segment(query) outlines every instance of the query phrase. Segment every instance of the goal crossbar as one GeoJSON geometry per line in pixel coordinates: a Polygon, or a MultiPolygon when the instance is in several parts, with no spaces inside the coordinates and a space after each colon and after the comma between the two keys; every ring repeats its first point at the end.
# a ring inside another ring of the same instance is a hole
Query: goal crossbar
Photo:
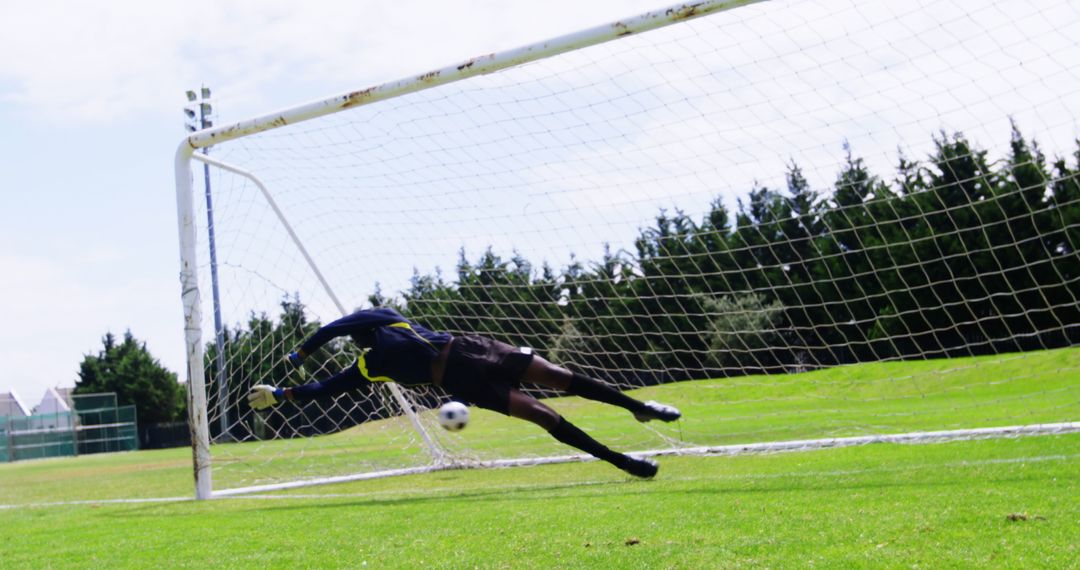
{"type": "Polygon", "coordinates": [[[286,126],[379,101],[481,75],[617,39],[624,36],[648,31],[676,23],[767,0],[707,0],[702,2],[682,3],[567,34],[547,40],[496,53],[479,56],[420,74],[353,91],[231,124],[198,131],[185,138],[182,145],[193,149],[204,148],[240,137],[286,126]]]}

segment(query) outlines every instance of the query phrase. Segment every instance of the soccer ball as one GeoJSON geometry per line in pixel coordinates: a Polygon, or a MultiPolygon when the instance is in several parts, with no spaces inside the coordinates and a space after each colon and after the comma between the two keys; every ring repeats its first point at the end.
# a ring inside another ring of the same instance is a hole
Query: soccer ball
{"type": "Polygon", "coordinates": [[[439,409],[438,416],[439,423],[444,429],[454,432],[459,431],[465,427],[469,420],[469,410],[463,403],[455,401],[450,401],[445,404],[439,409]]]}

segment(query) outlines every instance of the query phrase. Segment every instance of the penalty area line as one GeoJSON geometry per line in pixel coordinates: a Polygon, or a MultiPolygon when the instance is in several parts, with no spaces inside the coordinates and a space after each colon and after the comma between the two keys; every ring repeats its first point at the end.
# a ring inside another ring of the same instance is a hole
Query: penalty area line
{"type": "MultiPolygon", "coordinates": [[[[660,482],[736,481],[766,480],[784,478],[842,477],[847,476],[910,472],[932,469],[973,468],[1001,465],[1071,461],[1080,459],[1080,454],[1070,454],[965,460],[943,463],[929,463],[861,469],[809,471],[774,473],[752,473],[665,477],[661,475],[660,482]]],[[[421,493],[404,490],[390,490],[347,493],[313,493],[249,494],[224,497],[214,500],[312,500],[400,498],[421,495],[426,496],[437,495],[447,499],[476,492],[492,493],[544,491],[605,486],[621,482],[613,479],[601,479],[559,483],[530,484],[424,487],[421,493]]],[[[626,483],[635,484],[640,481],[627,478],[626,483]]]]}
{"type": "MultiPolygon", "coordinates": [[[[764,473],[726,474],[703,476],[663,477],[662,482],[684,482],[734,480],[764,480],[782,478],[794,478],[831,477],[905,472],[931,469],[954,468],[971,468],[998,465],[1080,460],[1080,454],[1070,454],[953,461],[946,463],[931,463],[861,469],[764,473]]],[[[453,498],[453,493],[539,491],[608,485],[618,482],[609,479],[543,484],[482,485],[470,487],[424,487],[423,495],[442,494],[447,498],[453,498]]],[[[250,494],[219,497],[214,501],[235,500],[318,500],[351,499],[412,496],[418,494],[399,490],[385,490],[350,493],[308,493],[250,494]]],[[[193,497],[166,497],[162,498],[143,498],[65,501],[21,504],[1,504],[0,509],[35,508],[74,506],[90,506],[124,504],[175,503],[196,501],[193,497]]]]}
{"type": "MultiPolygon", "coordinates": [[[[942,443],[951,441],[994,438],[1012,438],[1026,436],[1059,435],[1080,432],[1080,422],[1057,423],[941,431],[761,443],[650,450],[628,453],[634,456],[726,456],[805,451],[864,445],[876,443],[911,444],[942,443]]],[[[346,482],[457,469],[495,468],[563,463],[596,460],[592,457],[581,455],[562,456],[533,459],[501,460],[401,469],[350,476],[325,478],[319,481],[305,481],[228,490],[214,493],[212,499],[241,498],[244,494],[249,498],[268,498],[285,499],[302,497],[313,498],[341,498],[359,496],[374,496],[371,492],[357,495],[345,494],[268,495],[264,492],[287,490],[299,487],[336,482],[346,482]]],[[[167,503],[193,501],[194,497],[166,497],[160,498],[87,500],[13,504],[0,504],[0,511],[21,508],[116,504],[167,503]]],[[[1050,460],[1068,460],[1077,456],[1049,456],[1043,458],[996,459],[979,462],[962,461],[950,465],[957,467],[984,464],[1050,460]]],[[[519,489],[526,490],[531,486],[505,486],[507,490],[519,489]]],[[[580,486],[593,485],[598,483],[592,481],[575,484],[580,486]]],[[[904,469],[917,469],[921,467],[912,466],[904,469]]],[[[756,475],[764,479],[768,475],[756,475]]]]}
{"type": "MultiPolygon", "coordinates": [[[[763,480],[795,477],[802,478],[881,474],[948,468],[975,468],[984,466],[1071,461],[1080,459],[1080,454],[1070,454],[986,459],[978,460],[965,460],[938,464],[930,463],[901,466],[843,470],[807,471],[776,473],[727,474],[702,476],[660,477],[662,482],[686,482],[724,480],[763,480]]],[[[562,483],[540,484],[483,485],[471,487],[424,487],[422,495],[441,494],[446,498],[453,498],[452,493],[538,491],[610,485],[619,481],[604,479],[562,483]]],[[[405,491],[389,491],[346,493],[305,493],[237,495],[220,499],[313,500],[348,499],[410,496],[418,494],[405,491]]],[[[630,478],[627,482],[634,483],[630,478]]]]}
{"type": "Polygon", "coordinates": [[[67,506],[118,504],[170,503],[177,502],[193,501],[194,497],[161,497],[157,498],[106,499],[47,502],[19,504],[0,504],[0,510],[8,509],[50,507],[67,506]]]}

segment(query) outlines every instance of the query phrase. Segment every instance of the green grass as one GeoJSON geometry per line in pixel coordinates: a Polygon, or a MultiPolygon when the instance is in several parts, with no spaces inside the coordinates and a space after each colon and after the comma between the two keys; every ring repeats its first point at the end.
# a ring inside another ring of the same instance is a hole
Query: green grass
{"type": "MultiPolygon", "coordinates": [[[[14,506],[0,510],[0,568],[207,568],[472,568],[601,568],[1012,567],[1080,568],[1080,433],[1049,436],[912,445],[886,444],[792,453],[730,457],[663,457],[661,475],[653,481],[636,481],[598,462],[493,470],[460,470],[301,489],[264,496],[197,502],[115,503],[112,499],[191,496],[191,456],[186,448],[0,464],[0,504],[14,506]]],[[[640,390],[637,395],[669,401],[683,407],[682,437],[711,444],[1075,420],[1080,419],[1080,349],[1003,358],[864,365],[781,377],[690,382],[640,390]]],[[[554,450],[533,426],[479,413],[462,438],[479,447],[510,445],[530,452],[554,450]]],[[[615,410],[571,398],[553,402],[558,409],[603,439],[616,439],[637,425],[615,410]]],[[[385,431],[371,425],[313,442],[331,458],[345,444],[384,453],[385,431]]]]}
{"type": "MultiPolygon", "coordinates": [[[[576,398],[556,398],[550,403],[567,418],[613,448],[625,450],[657,449],[669,445],[657,434],[692,445],[717,445],[1055,422],[1080,419],[1080,348],[975,358],[867,364],[779,376],[758,376],[707,380],[652,387],[632,392],[641,399],[655,399],[680,407],[685,418],[676,425],[650,425],[656,433],[643,429],[623,410],[576,398]]],[[[272,481],[252,481],[252,475],[278,474],[282,479],[321,476],[384,468],[417,465],[426,455],[418,440],[404,440],[401,435],[411,431],[406,420],[388,422],[366,424],[329,437],[262,443],[218,445],[214,455],[229,461],[214,473],[217,487],[228,488],[272,481]]],[[[495,458],[565,454],[568,450],[536,427],[481,410],[474,410],[474,421],[461,436],[444,436],[449,445],[457,445],[482,458],[495,458]]]]}
{"type": "Polygon", "coordinates": [[[596,463],[481,471],[455,471],[332,486],[280,494],[283,498],[250,498],[199,502],[54,506],[0,510],[0,547],[5,568],[75,567],[294,568],[427,567],[601,568],[826,567],[1029,567],[1068,568],[1080,558],[1076,540],[1080,515],[1080,434],[911,446],[881,445],[786,454],[724,458],[664,458],[662,476],[653,481],[632,481],[604,465],[596,463]]]}

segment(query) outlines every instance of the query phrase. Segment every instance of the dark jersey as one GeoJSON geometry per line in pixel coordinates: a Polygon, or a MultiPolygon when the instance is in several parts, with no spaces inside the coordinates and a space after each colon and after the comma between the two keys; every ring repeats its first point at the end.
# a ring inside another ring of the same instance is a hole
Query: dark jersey
{"type": "Polygon", "coordinates": [[[334,321],[323,327],[302,344],[301,350],[309,355],[335,337],[349,336],[365,350],[358,358],[355,367],[366,380],[373,382],[392,381],[405,385],[431,384],[431,366],[443,347],[452,337],[448,333],[434,332],[408,320],[394,310],[386,308],[359,311],[334,321]]]}

